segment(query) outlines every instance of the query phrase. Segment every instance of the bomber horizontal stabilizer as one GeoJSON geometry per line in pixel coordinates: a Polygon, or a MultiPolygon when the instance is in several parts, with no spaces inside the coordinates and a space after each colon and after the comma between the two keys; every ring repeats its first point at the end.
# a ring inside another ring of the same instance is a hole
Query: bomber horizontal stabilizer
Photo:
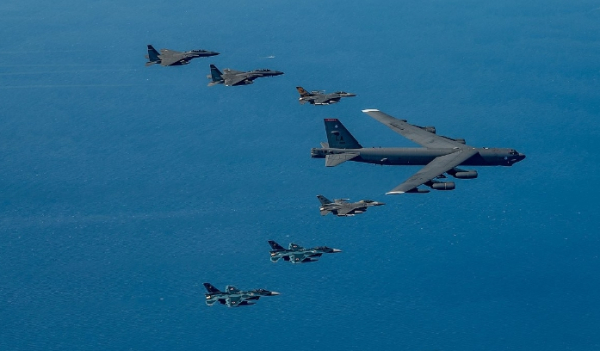
{"type": "Polygon", "coordinates": [[[336,154],[328,155],[326,157],[326,167],[333,167],[352,159],[358,156],[360,154],[356,153],[344,153],[340,154],[336,154]]]}

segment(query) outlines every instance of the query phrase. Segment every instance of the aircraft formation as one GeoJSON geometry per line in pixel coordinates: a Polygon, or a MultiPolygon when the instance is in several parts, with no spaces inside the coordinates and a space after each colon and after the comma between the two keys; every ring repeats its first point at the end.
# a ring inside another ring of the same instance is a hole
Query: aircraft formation
{"type": "MultiPolygon", "coordinates": [[[[326,167],[335,167],[347,161],[380,165],[413,166],[423,166],[419,171],[385,194],[390,195],[412,193],[427,193],[431,191],[422,187],[443,191],[454,190],[457,184],[446,180],[448,176],[458,179],[474,179],[478,177],[478,171],[458,167],[487,166],[511,166],[525,159],[525,155],[511,148],[498,148],[474,147],[466,144],[464,139],[438,135],[436,127],[411,124],[406,120],[393,117],[377,109],[365,109],[361,111],[406,138],[421,146],[421,148],[381,147],[363,147],[337,118],[324,118],[327,142],[322,142],[320,148],[312,148],[310,154],[312,158],[324,158],[326,167]]],[[[253,305],[262,297],[280,295],[276,292],[264,289],[240,290],[230,284],[226,286],[225,291],[221,291],[209,283],[204,283],[206,304],[212,306],[217,303],[230,307],[236,307],[253,305]]],[[[270,261],[274,263],[282,259],[293,264],[299,264],[315,262],[324,254],[338,253],[342,250],[322,246],[311,248],[305,248],[291,242],[287,249],[270,239],[270,261]]],[[[226,68],[220,71],[215,64],[210,64],[209,86],[221,84],[228,86],[252,85],[255,79],[283,75],[283,72],[269,69],[258,69],[247,71],[239,71],[226,68]]],[[[152,45],[147,45],[148,52],[146,66],[157,64],[164,66],[179,66],[189,64],[192,59],[219,55],[218,52],[199,50],[180,52],[168,49],[155,50],[152,45]]],[[[332,201],[321,195],[317,195],[320,205],[319,210],[321,215],[325,216],[330,213],[338,217],[350,217],[366,212],[369,207],[382,206],[386,203],[372,200],[362,200],[350,203],[348,199],[336,199],[332,201]]],[[[300,104],[308,103],[312,105],[321,106],[338,103],[343,98],[356,96],[356,94],[339,91],[327,94],[323,91],[308,91],[297,85],[300,104]]]]}

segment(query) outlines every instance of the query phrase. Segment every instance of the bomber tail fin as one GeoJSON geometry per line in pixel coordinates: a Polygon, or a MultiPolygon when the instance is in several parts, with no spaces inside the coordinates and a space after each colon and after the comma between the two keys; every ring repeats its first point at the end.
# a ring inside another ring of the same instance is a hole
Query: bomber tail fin
{"type": "Polygon", "coordinates": [[[338,119],[329,118],[324,120],[325,126],[328,142],[330,148],[349,149],[358,149],[363,148],[358,142],[352,135],[344,126],[338,119]]]}
{"type": "Polygon", "coordinates": [[[208,85],[208,86],[212,86],[218,84],[222,84],[224,81],[222,76],[223,74],[214,64],[210,64],[210,66],[211,74],[207,77],[212,80],[211,81],[208,85]]]}
{"type": "Polygon", "coordinates": [[[282,251],[286,249],[274,241],[270,240],[268,242],[272,249],[278,251],[282,251]]]}
{"type": "Polygon", "coordinates": [[[160,63],[161,61],[159,57],[159,52],[151,45],[147,45],[147,47],[148,55],[145,57],[149,60],[146,64],[146,66],[149,66],[153,64],[160,63]]]}
{"type": "Polygon", "coordinates": [[[210,293],[220,293],[222,292],[215,287],[209,283],[204,283],[203,285],[205,286],[206,290],[210,293]]]}

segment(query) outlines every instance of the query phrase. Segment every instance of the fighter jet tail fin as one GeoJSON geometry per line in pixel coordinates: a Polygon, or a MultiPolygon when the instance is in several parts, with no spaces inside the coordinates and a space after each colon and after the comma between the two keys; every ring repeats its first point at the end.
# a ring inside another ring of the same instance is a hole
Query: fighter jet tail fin
{"type": "Polygon", "coordinates": [[[312,94],[305,90],[303,87],[300,86],[296,87],[296,88],[299,93],[301,97],[311,96],[312,94]]]}
{"type": "Polygon", "coordinates": [[[318,200],[319,200],[322,205],[325,205],[333,203],[333,202],[328,199],[322,195],[317,195],[318,200]]]}
{"type": "Polygon", "coordinates": [[[157,50],[151,45],[147,45],[147,49],[148,53],[147,57],[149,61],[149,62],[146,63],[146,67],[147,66],[160,62],[159,54],[157,50]]]}
{"type": "Polygon", "coordinates": [[[270,240],[268,242],[273,250],[282,251],[286,249],[274,241],[270,240]]]}
{"type": "Polygon", "coordinates": [[[211,74],[207,77],[212,80],[208,85],[208,86],[212,86],[218,84],[220,84],[224,82],[224,80],[222,76],[223,74],[214,64],[210,64],[211,74]]]}
{"type": "Polygon", "coordinates": [[[338,119],[329,118],[324,120],[325,126],[329,147],[333,148],[348,149],[358,149],[363,148],[358,142],[352,135],[344,126],[338,119]]]}
{"type": "Polygon", "coordinates": [[[209,283],[204,283],[203,285],[205,286],[206,290],[210,293],[221,293],[221,291],[209,283]]]}

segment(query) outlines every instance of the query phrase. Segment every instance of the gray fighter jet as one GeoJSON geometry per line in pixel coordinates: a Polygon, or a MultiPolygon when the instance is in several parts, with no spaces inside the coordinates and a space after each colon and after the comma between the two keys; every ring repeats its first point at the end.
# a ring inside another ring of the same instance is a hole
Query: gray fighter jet
{"type": "Polygon", "coordinates": [[[311,248],[304,248],[296,244],[292,243],[289,244],[289,249],[286,249],[274,241],[268,241],[272,249],[270,252],[270,259],[272,262],[276,262],[281,259],[291,262],[293,264],[316,262],[324,253],[337,253],[342,251],[324,246],[311,248]]]}
{"type": "Polygon", "coordinates": [[[337,216],[340,217],[354,216],[356,214],[360,214],[367,211],[368,207],[385,205],[385,203],[371,200],[361,200],[357,202],[352,203],[348,202],[348,199],[334,199],[333,202],[321,195],[317,195],[317,197],[321,203],[320,212],[322,216],[332,213],[337,216]]]}
{"type": "Polygon", "coordinates": [[[329,143],[322,143],[322,148],[312,148],[310,157],[317,158],[326,158],[326,167],[332,167],[347,161],[351,161],[384,165],[424,165],[424,167],[406,181],[390,191],[386,194],[419,193],[425,193],[430,191],[417,187],[424,185],[436,190],[452,190],[456,187],[454,182],[439,181],[440,178],[446,178],[444,173],[459,179],[472,179],[478,176],[477,171],[457,168],[459,166],[510,166],[524,159],[525,155],[509,148],[476,148],[465,144],[465,139],[455,139],[437,135],[435,127],[422,127],[410,124],[405,120],[395,118],[375,109],[367,109],[362,111],[400,134],[424,148],[363,148],[338,119],[325,119],[325,127],[329,143]]]}
{"type": "Polygon", "coordinates": [[[202,50],[193,50],[184,52],[180,52],[167,49],[161,49],[160,53],[151,45],[147,45],[148,52],[146,66],[149,66],[155,64],[159,64],[163,66],[170,66],[185,65],[189,64],[189,61],[195,58],[200,57],[208,57],[212,56],[219,55],[219,53],[210,51],[202,50]]]}
{"type": "Polygon", "coordinates": [[[263,289],[257,289],[245,291],[240,290],[231,285],[227,285],[224,293],[209,283],[203,283],[208,293],[205,294],[206,302],[207,306],[212,306],[217,302],[228,307],[235,307],[252,305],[256,304],[252,301],[258,300],[260,297],[267,296],[275,296],[280,294],[274,291],[270,291],[263,289]]]}
{"type": "Polygon", "coordinates": [[[296,88],[300,95],[299,101],[301,105],[307,102],[314,105],[327,105],[337,103],[344,97],[352,97],[356,96],[356,94],[340,91],[332,93],[327,94],[322,91],[314,91],[308,92],[302,87],[298,86],[296,88]]]}
{"type": "Polygon", "coordinates": [[[267,69],[258,69],[245,72],[232,70],[227,68],[222,72],[213,64],[210,64],[211,74],[207,76],[211,81],[207,86],[211,86],[219,84],[223,84],[226,86],[235,86],[252,84],[255,79],[263,77],[270,77],[284,74],[284,72],[267,69]]]}

